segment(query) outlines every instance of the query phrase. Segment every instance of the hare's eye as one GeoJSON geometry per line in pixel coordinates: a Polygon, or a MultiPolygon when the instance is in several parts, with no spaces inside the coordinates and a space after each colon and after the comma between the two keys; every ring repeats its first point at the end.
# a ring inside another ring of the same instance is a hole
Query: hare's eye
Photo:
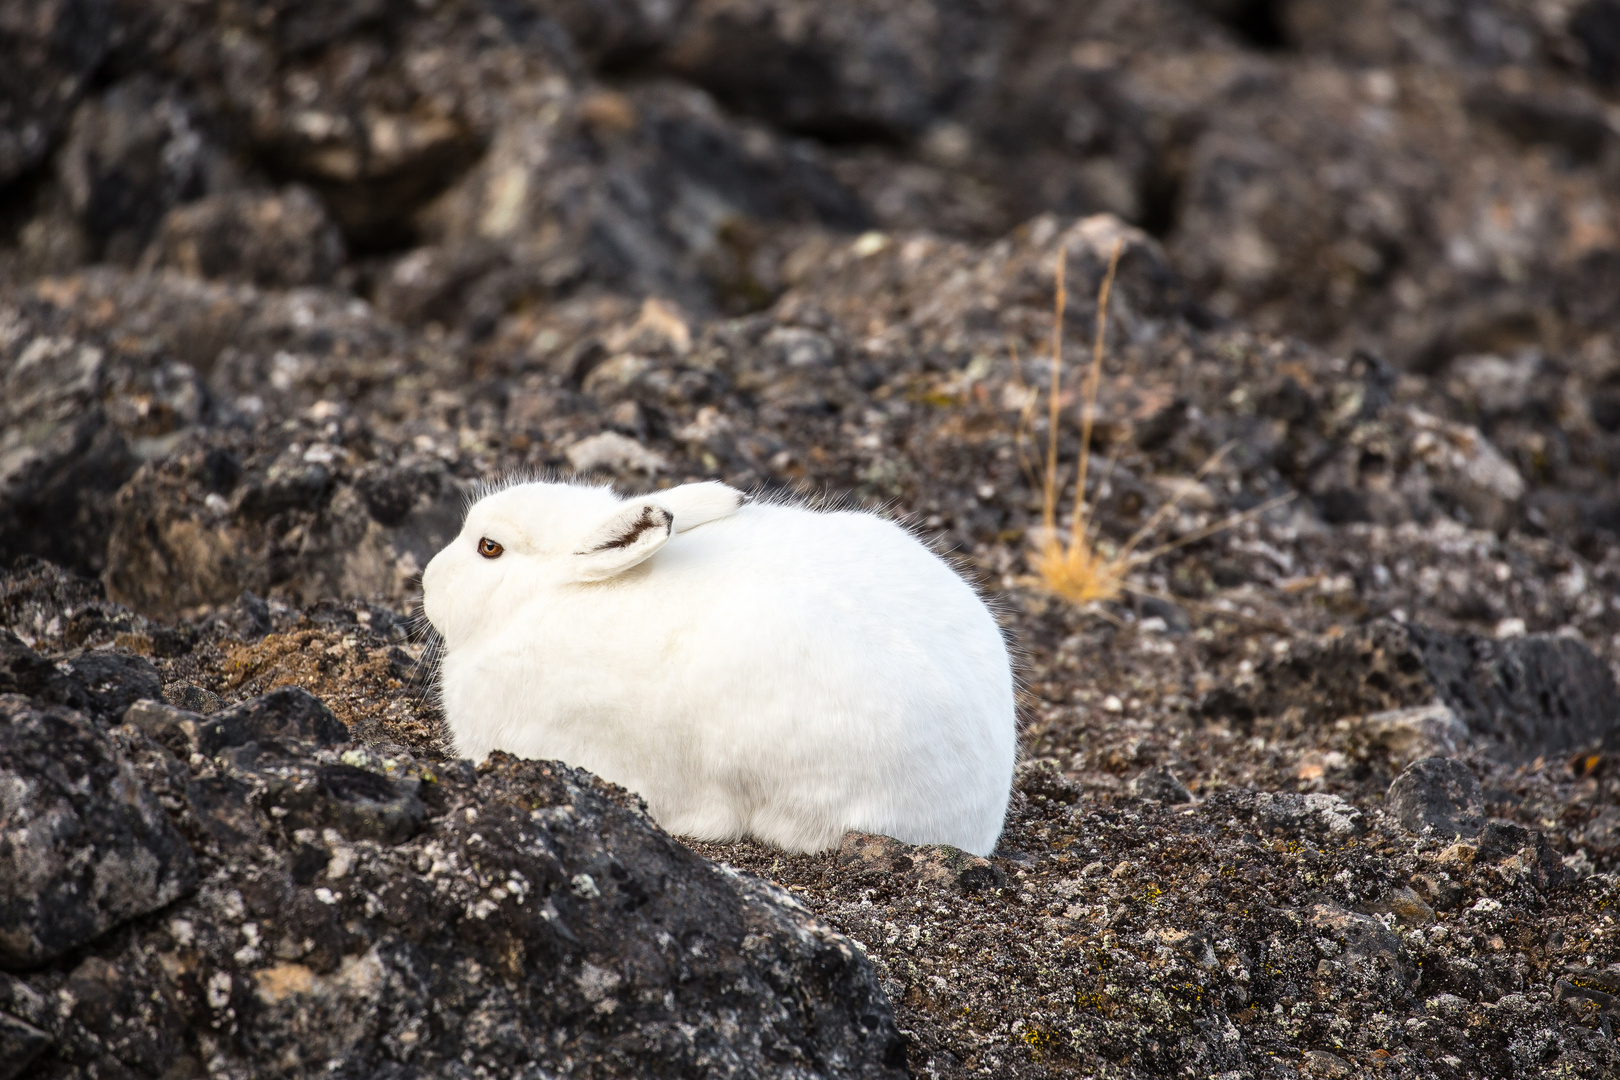
{"type": "Polygon", "coordinates": [[[480,539],[477,549],[479,554],[484,557],[490,559],[498,558],[503,553],[504,549],[502,545],[486,537],[480,539]]]}

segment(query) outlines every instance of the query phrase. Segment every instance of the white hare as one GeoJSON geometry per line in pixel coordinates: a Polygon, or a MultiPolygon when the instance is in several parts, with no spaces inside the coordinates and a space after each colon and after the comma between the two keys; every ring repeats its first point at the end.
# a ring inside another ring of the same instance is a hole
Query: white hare
{"type": "Polygon", "coordinates": [[[836,845],[847,830],[883,833],[911,843],[947,843],[981,855],[990,853],[1002,829],[1016,753],[1014,690],[1007,647],[981,598],[948,565],[902,528],[872,514],[753,502],[720,483],[691,484],[624,501],[606,487],[526,482],[486,495],[469,510],[460,536],[433,558],[423,576],[425,615],[443,639],[442,701],[458,752],[479,760],[494,750],[581,766],[642,795],[655,819],[671,832],[714,841],[750,835],[789,850],[810,851],[836,845]]]}

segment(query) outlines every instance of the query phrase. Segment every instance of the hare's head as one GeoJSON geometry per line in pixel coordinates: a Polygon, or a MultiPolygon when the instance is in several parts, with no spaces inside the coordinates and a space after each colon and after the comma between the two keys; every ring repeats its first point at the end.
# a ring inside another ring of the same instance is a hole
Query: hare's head
{"type": "Polygon", "coordinates": [[[467,513],[461,534],[431,560],[423,575],[423,611],[451,650],[497,624],[513,606],[544,591],[570,585],[604,581],[626,572],[652,556],[673,534],[731,513],[740,505],[741,493],[717,483],[691,484],[641,498],[621,500],[607,487],[537,482],[510,486],[479,499],[467,513]]]}

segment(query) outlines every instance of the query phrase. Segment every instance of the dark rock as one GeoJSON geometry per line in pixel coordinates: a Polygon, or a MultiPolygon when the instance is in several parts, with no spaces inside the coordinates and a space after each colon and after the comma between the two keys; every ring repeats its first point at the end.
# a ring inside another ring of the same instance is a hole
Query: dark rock
{"type": "Polygon", "coordinates": [[[1484,827],[1484,798],[1480,782],[1465,764],[1453,758],[1432,757],[1418,761],[1407,767],[1391,785],[1386,796],[1386,809],[1408,830],[1421,834],[1431,829],[1439,837],[1456,836],[1472,838],[1484,827]]]}
{"type": "Polygon", "coordinates": [[[133,265],[168,209],[204,191],[207,145],[188,104],[178,92],[147,73],[139,73],[80,105],[57,163],[68,207],[86,239],[89,257],[133,265]]]}
{"type": "Polygon", "coordinates": [[[270,784],[266,799],[285,813],[285,823],[292,828],[334,828],[349,839],[400,845],[416,833],[427,810],[416,794],[417,782],[403,783],[374,772],[344,764],[321,766],[311,775],[270,784]]]}
{"type": "Polygon", "coordinates": [[[1497,641],[1474,635],[1454,635],[1421,626],[1376,622],[1325,641],[1297,646],[1285,657],[1267,662],[1259,671],[1252,691],[1213,691],[1199,706],[1206,716],[1226,716],[1247,724],[1259,717],[1291,716],[1306,724],[1326,724],[1338,719],[1419,708],[1442,702],[1478,742],[1507,759],[1521,762],[1566,755],[1579,749],[1613,746],[1620,740],[1620,693],[1608,668],[1582,641],[1537,634],[1497,641]]]}
{"type": "Polygon", "coordinates": [[[95,711],[106,716],[121,716],[136,700],[158,698],[162,693],[162,678],[151,662],[142,657],[129,655],[107,648],[73,653],[59,665],[89,691],[95,711]]]}
{"type": "Polygon", "coordinates": [[[21,642],[10,630],[0,629],[0,694],[18,694],[48,702],[81,709],[90,707],[92,701],[91,693],[76,678],[60,669],[21,642]]]}
{"type": "Polygon", "coordinates": [[[175,830],[166,813],[108,741],[79,714],[57,706],[35,706],[14,695],[0,701],[0,772],[6,792],[0,815],[0,966],[15,968],[39,965],[94,939],[116,925],[158,909],[189,893],[197,881],[192,850],[175,830]]]}
{"type": "Polygon", "coordinates": [[[1570,32],[1584,50],[1587,71],[1594,82],[1606,86],[1620,85],[1620,4],[1612,0],[1587,0],[1576,9],[1569,22],[1570,32]]]}
{"type": "Polygon", "coordinates": [[[1508,821],[1493,819],[1486,824],[1479,836],[1476,864],[1500,863],[1515,858],[1537,887],[1543,889],[1555,886],[1565,879],[1567,872],[1557,851],[1542,832],[1508,821]]]}
{"type": "Polygon", "coordinates": [[[1142,773],[1133,780],[1132,785],[1134,791],[1140,798],[1152,799],[1170,805],[1177,805],[1191,803],[1193,798],[1192,794],[1168,766],[1158,766],[1142,773]]]}
{"type": "Polygon", "coordinates": [[[243,591],[231,609],[222,617],[222,621],[230,627],[235,636],[245,641],[253,641],[268,635],[273,628],[268,605],[263,599],[248,591],[243,591]]]}
{"type": "Polygon", "coordinates": [[[194,1067],[213,1018],[234,1012],[234,1034],[218,1051],[245,1069],[268,1059],[315,1069],[336,1058],[369,1073],[397,1066],[401,1046],[413,1069],[452,1071],[468,1052],[503,1068],[562,1068],[565,1061],[591,1060],[604,1075],[776,1075],[874,1078],[905,1075],[905,1046],[864,955],[773,887],[705,862],[652,827],[631,798],[576,770],[496,755],[476,773],[463,765],[434,770],[403,758],[356,750],[336,764],[310,743],[285,742],[242,767],[228,754],[184,787],[184,800],[206,873],[222,881],[76,959],[29,973],[42,994],[71,993],[80,1006],[49,1020],[65,1061],[109,1071],[113,1060],[155,1075],[194,1067]],[[417,786],[446,789],[417,804],[411,833],[393,832],[375,811],[417,786]],[[197,959],[197,968],[165,967],[151,957],[174,947],[197,959]],[[508,1019],[495,1029],[473,1021],[493,1010],[508,1019]],[[423,1028],[429,1012],[449,1021],[423,1028]]]}
{"type": "Polygon", "coordinates": [[[261,520],[291,509],[314,509],[319,506],[330,485],[331,473],[325,464],[305,460],[295,455],[285,455],[270,466],[263,475],[251,478],[238,488],[233,499],[233,510],[239,515],[250,520],[261,520]]]}
{"type": "Polygon", "coordinates": [[[72,107],[107,50],[114,28],[110,4],[101,0],[20,0],[8,4],[0,23],[0,54],[8,59],[0,73],[0,99],[6,103],[0,114],[0,186],[9,184],[41,162],[58,137],[72,107]]]}
{"type": "Polygon", "coordinates": [[[664,62],[739,110],[768,118],[778,126],[842,140],[877,135],[903,137],[920,135],[969,78],[976,60],[995,45],[987,7],[971,0],[924,11],[901,4],[875,4],[863,9],[828,8],[785,0],[759,0],[741,5],[700,1],[691,5],[664,53],[664,62]]]}
{"type": "Polygon", "coordinates": [[[14,1080],[22,1075],[28,1068],[53,1042],[49,1034],[11,1015],[0,1011],[0,1080],[14,1080]]]}
{"type": "Polygon", "coordinates": [[[233,193],[207,197],[168,212],[145,259],[158,266],[171,266],[198,277],[244,280],[260,285],[285,287],[330,282],[344,259],[343,240],[318,200],[306,189],[295,185],[277,194],[233,193]]]}
{"type": "Polygon", "coordinates": [[[224,709],[210,716],[197,728],[196,745],[200,753],[211,755],[224,748],[270,739],[302,739],[328,745],[340,744],[349,740],[349,731],[319,699],[300,687],[287,687],[224,709]]]}
{"type": "Polygon", "coordinates": [[[1326,935],[1343,949],[1343,960],[1375,974],[1389,977],[1394,984],[1404,990],[1416,981],[1417,969],[1405,952],[1400,935],[1371,916],[1345,910],[1330,904],[1316,904],[1309,911],[1308,921],[1313,928],[1326,935]]]}
{"type": "Polygon", "coordinates": [[[1539,757],[1563,756],[1580,749],[1620,747],[1620,696],[1611,670],[1581,641],[1545,635],[1530,635],[1498,642],[1475,636],[1453,636],[1414,626],[1409,632],[1421,652],[1429,676],[1441,696],[1476,734],[1494,740],[1505,754],[1524,762],[1539,757]]]}
{"type": "Polygon", "coordinates": [[[1607,855],[1620,854],[1620,808],[1610,807],[1599,812],[1579,833],[1579,842],[1588,847],[1598,854],[1607,855]]]}

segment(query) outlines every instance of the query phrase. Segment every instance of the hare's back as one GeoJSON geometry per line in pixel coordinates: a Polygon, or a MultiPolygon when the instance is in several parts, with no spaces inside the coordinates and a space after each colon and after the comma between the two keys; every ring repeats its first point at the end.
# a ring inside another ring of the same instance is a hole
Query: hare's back
{"type": "Polygon", "coordinates": [[[979,596],[947,563],[899,525],[874,515],[850,512],[823,513],[790,506],[751,505],[728,518],[679,537],[657,556],[672,591],[685,597],[684,606],[722,637],[736,636],[750,651],[766,644],[795,642],[818,652],[864,651],[868,661],[900,652],[931,664],[947,655],[957,661],[977,659],[993,668],[1005,668],[1005,648],[998,628],[979,596]]]}

